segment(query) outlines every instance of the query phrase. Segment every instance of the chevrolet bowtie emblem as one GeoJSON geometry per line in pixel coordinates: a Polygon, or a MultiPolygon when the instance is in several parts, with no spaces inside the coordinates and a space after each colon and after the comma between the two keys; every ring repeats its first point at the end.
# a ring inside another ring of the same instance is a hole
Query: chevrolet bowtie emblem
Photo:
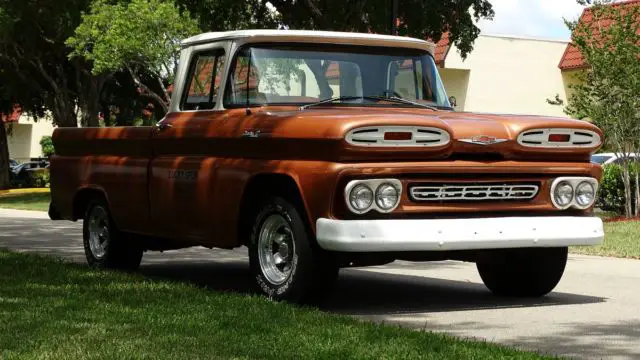
{"type": "Polygon", "coordinates": [[[491,136],[483,135],[479,135],[481,136],[475,136],[469,139],[459,139],[459,141],[469,143],[481,145],[489,145],[496,144],[500,143],[505,142],[509,139],[499,139],[495,137],[491,136]]]}

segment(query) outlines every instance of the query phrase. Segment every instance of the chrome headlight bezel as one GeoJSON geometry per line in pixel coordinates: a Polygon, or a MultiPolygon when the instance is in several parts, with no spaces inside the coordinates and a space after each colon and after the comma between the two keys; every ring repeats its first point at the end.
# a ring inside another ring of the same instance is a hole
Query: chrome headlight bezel
{"type": "Polygon", "coordinates": [[[389,213],[395,210],[398,206],[401,200],[402,192],[402,183],[396,179],[366,179],[362,180],[353,180],[348,183],[344,190],[344,196],[346,205],[351,212],[357,214],[364,214],[372,210],[382,213],[389,213]],[[367,209],[359,210],[353,207],[351,203],[351,193],[358,185],[365,185],[373,191],[373,200],[371,205],[367,209]],[[393,186],[397,193],[397,200],[391,208],[385,209],[379,205],[377,199],[378,189],[383,186],[387,186],[388,185],[393,186]]]}
{"type": "Polygon", "coordinates": [[[589,177],[559,177],[554,180],[551,186],[550,195],[553,205],[557,208],[563,210],[573,207],[574,208],[583,210],[592,207],[595,203],[597,199],[598,188],[599,184],[597,179],[589,177]],[[586,182],[592,186],[594,194],[592,200],[587,204],[580,204],[576,199],[576,192],[579,185],[584,182],[586,182]],[[566,205],[561,205],[557,203],[555,196],[556,188],[565,182],[572,187],[572,200],[566,205]]]}

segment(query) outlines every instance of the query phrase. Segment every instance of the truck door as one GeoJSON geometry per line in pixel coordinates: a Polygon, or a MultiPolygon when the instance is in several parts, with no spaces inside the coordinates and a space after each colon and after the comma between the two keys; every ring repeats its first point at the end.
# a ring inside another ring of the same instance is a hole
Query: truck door
{"type": "Polygon", "coordinates": [[[150,203],[152,224],[157,235],[167,238],[202,243],[212,232],[209,208],[214,200],[211,191],[214,187],[216,174],[215,170],[218,159],[213,155],[217,145],[216,134],[223,112],[215,109],[225,64],[225,53],[221,47],[200,52],[195,52],[190,58],[189,67],[184,76],[178,77],[184,79],[183,95],[180,100],[180,111],[169,113],[165,119],[157,124],[152,141],[154,153],[150,168],[150,203]]]}

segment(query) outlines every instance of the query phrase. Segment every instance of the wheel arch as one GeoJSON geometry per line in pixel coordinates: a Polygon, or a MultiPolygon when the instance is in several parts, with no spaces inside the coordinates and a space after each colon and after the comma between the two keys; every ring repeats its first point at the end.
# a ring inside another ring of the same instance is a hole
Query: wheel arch
{"type": "Polygon", "coordinates": [[[270,196],[279,196],[290,202],[301,212],[301,216],[305,221],[305,225],[310,234],[313,235],[313,223],[306,204],[299,181],[295,175],[284,173],[258,173],[249,178],[244,188],[242,193],[238,215],[238,240],[241,245],[247,245],[251,227],[251,221],[255,212],[261,201],[270,196]]]}
{"type": "Polygon", "coordinates": [[[88,205],[94,199],[101,199],[105,201],[108,207],[109,202],[108,198],[104,189],[97,187],[83,187],[78,190],[75,194],[73,200],[73,216],[74,220],[83,219],[88,205]]]}

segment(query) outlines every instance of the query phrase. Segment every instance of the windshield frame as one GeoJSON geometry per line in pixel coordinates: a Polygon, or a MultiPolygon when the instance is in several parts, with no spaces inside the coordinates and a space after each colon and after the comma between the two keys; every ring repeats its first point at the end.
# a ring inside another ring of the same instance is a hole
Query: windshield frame
{"type": "MultiPolygon", "coordinates": [[[[253,108],[268,106],[285,106],[298,107],[316,103],[315,101],[303,102],[278,102],[256,103],[229,103],[228,93],[232,88],[232,77],[235,72],[239,57],[244,56],[247,49],[256,48],[263,49],[312,51],[323,52],[348,52],[381,55],[393,51],[401,52],[405,51],[408,59],[428,56],[432,65],[424,64],[425,69],[431,68],[432,75],[436,76],[435,80],[437,87],[432,91],[442,93],[444,105],[430,104],[425,101],[425,105],[431,106],[441,110],[454,110],[450,103],[441,77],[437,68],[437,63],[434,56],[430,51],[407,47],[370,46],[337,44],[318,44],[302,42],[251,42],[240,45],[232,52],[232,57],[227,59],[227,70],[225,76],[224,87],[220,95],[221,99],[220,103],[224,109],[253,108]],[[412,53],[419,54],[411,56],[412,53]]],[[[418,106],[396,102],[386,102],[382,100],[375,102],[368,100],[368,102],[333,102],[326,104],[335,107],[344,107],[419,108],[418,106]]],[[[416,99],[409,98],[405,100],[416,101],[416,99]]],[[[427,77],[426,72],[423,76],[427,77]]]]}

